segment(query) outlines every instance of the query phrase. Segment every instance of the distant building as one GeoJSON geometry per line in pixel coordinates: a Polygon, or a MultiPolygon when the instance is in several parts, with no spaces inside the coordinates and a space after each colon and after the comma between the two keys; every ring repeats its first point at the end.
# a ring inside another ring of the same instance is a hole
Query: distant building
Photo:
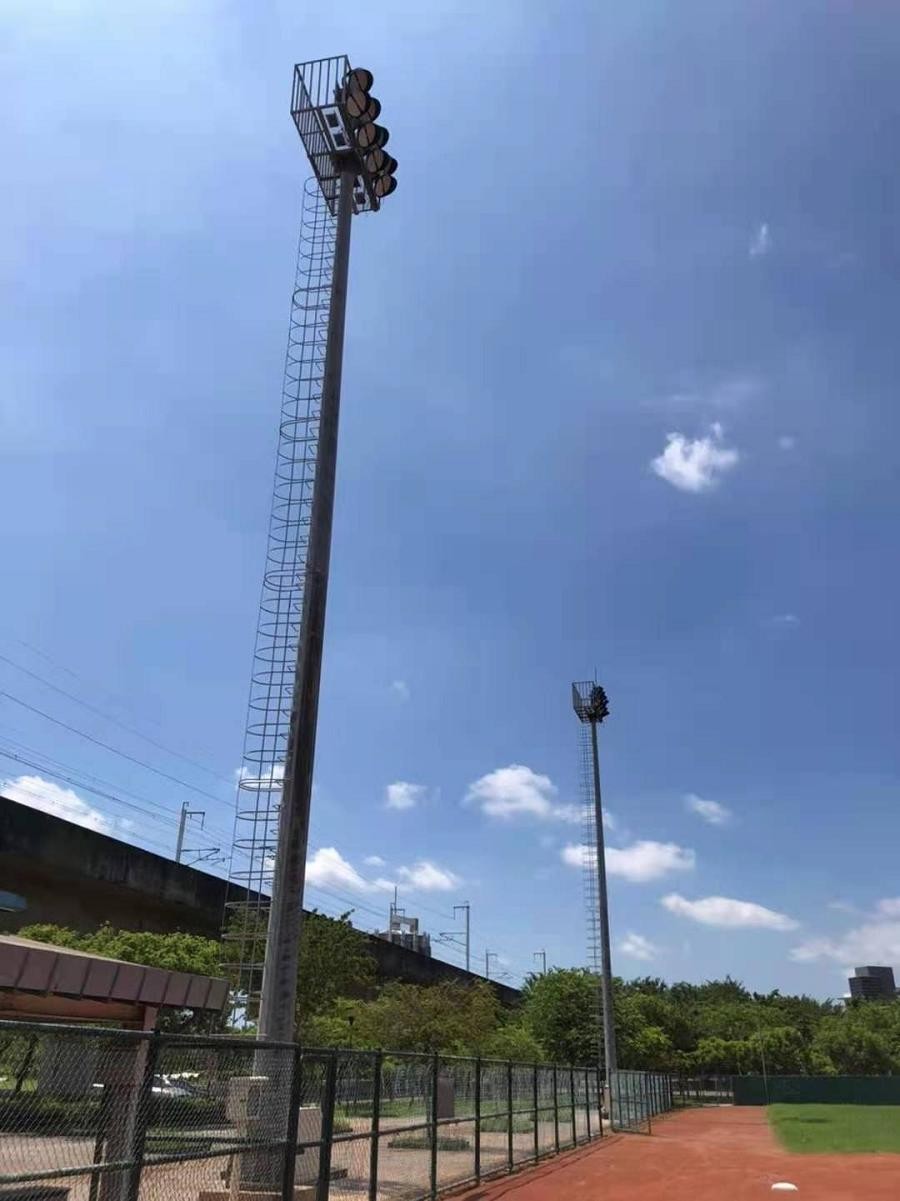
{"type": "Polygon", "coordinates": [[[380,932],[377,936],[393,944],[398,945],[422,955],[431,957],[431,949],[430,936],[424,931],[419,932],[419,919],[406,916],[392,907],[388,931],[380,932]]]}
{"type": "Polygon", "coordinates": [[[864,1000],[893,999],[897,996],[893,968],[885,966],[864,966],[855,968],[854,975],[849,978],[850,998],[864,1000]]]}

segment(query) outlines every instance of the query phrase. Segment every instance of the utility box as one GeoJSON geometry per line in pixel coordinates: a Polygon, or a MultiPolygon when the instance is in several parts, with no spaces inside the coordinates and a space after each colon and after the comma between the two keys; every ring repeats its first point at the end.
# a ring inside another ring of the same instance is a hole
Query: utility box
{"type": "Polygon", "coordinates": [[[255,1123],[264,1113],[264,1098],[266,1090],[271,1084],[268,1076],[243,1076],[231,1078],[228,1082],[228,1091],[226,1099],[226,1118],[243,1134],[249,1134],[255,1123]]]}

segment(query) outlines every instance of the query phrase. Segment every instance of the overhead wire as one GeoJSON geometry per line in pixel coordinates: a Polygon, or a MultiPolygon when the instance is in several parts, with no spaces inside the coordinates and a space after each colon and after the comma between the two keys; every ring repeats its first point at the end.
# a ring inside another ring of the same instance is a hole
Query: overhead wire
{"type": "Polygon", "coordinates": [[[180,786],[214,801],[218,804],[224,803],[222,798],[206,790],[179,778],[119,749],[23,700],[4,690],[0,690],[0,696],[49,721],[124,759],[180,786]]]}

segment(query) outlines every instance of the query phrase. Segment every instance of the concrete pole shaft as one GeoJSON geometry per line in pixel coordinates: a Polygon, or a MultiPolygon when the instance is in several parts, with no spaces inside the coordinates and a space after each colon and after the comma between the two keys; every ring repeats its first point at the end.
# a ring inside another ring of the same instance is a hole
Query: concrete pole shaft
{"type": "Polygon", "coordinates": [[[294,692],[283,783],[277,848],[262,985],[258,1029],[261,1038],[289,1041],[294,1037],[298,962],[317,722],[334,504],[342,366],[348,279],[353,187],[358,167],[341,170],[336,215],[336,238],[322,392],[315,485],[310,522],[303,606],[298,640],[294,692]]]}
{"type": "Polygon", "coordinates": [[[596,832],[598,897],[599,919],[601,946],[601,1002],[606,1080],[609,1087],[612,1072],[617,1071],[617,1058],[613,1001],[613,992],[605,853],[600,782],[597,722],[591,721],[591,738],[596,832]]]}

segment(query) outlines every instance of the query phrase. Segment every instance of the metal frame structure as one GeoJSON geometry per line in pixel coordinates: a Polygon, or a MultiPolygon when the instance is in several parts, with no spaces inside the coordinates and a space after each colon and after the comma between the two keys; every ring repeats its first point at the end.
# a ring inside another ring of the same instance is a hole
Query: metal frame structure
{"type": "Polygon", "coordinates": [[[608,905],[597,727],[610,712],[605,690],[594,681],[583,681],[572,684],[572,702],[574,711],[582,724],[581,749],[581,782],[583,809],[584,853],[583,872],[589,967],[598,976],[598,1024],[602,1032],[604,1070],[608,1086],[617,1068],[608,905]]]}
{"type": "Polygon", "coordinates": [[[294,1035],[296,983],[331,544],[351,223],[354,213],[375,211],[396,186],[396,161],[382,151],[389,132],[375,123],[382,107],[370,93],[372,74],[339,55],[295,66],[290,111],[315,175],[305,189],[285,370],[274,485],[242,765],[239,781],[230,877],[243,894],[226,902],[224,937],[235,945],[235,1008],[256,1021],[262,1037],[288,1040],[294,1035]]]}

